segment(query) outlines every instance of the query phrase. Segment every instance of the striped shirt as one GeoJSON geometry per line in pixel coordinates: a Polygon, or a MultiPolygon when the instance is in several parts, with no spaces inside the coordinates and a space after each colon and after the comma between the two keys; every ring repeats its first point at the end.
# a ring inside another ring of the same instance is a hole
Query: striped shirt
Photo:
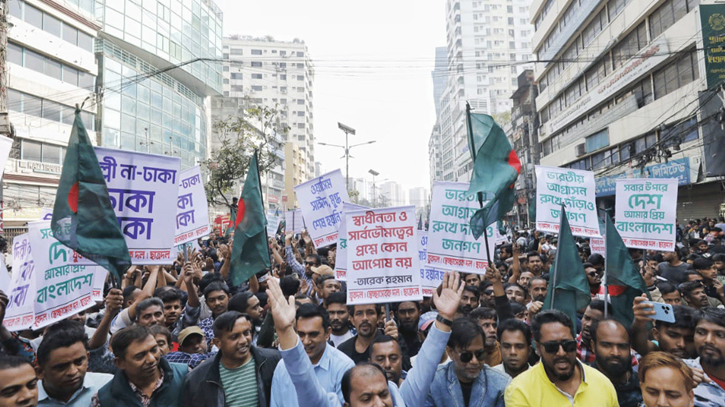
{"type": "Polygon", "coordinates": [[[248,362],[237,368],[233,369],[227,369],[221,362],[219,365],[219,372],[226,399],[225,407],[241,407],[256,406],[259,404],[258,397],[257,382],[254,359],[252,356],[248,362]]]}

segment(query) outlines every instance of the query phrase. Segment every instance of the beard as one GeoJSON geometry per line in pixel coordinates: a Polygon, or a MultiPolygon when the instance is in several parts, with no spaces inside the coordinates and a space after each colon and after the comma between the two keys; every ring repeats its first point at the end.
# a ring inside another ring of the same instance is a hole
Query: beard
{"type": "Polygon", "coordinates": [[[405,333],[410,334],[417,333],[418,329],[417,328],[417,323],[413,322],[401,322],[399,326],[399,331],[405,333]]]}
{"type": "Polygon", "coordinates": [[[605,358],[596,356],[596,361],[598,366],[611,377],[618,377],[622,376],[628,372],[631,368],[631,357],[622,358],[618,357],[605,358]]]}
{"type": "Polygon", "coordinates": [[[720,349],[710,346],[702,346],[697,349],[701,362],[705,364],[709,365],[713,367],[717,367],[725,365],[725,359],[720,349]]]}
{"type": "Polygon", "coordinates": [[[567,356],[562,358],[558,358],[553,361],[551,366],[548,366],[548,364],[544,363],[545,370],[553,377],[560,381],[567,381],[573,377],[576,367],[576,361],[572,362],[567,356]],[[556,370],[554,366],[557,363],[564,360],[570,364],[570,368],[568,371],[561,373],[556,370]]]}

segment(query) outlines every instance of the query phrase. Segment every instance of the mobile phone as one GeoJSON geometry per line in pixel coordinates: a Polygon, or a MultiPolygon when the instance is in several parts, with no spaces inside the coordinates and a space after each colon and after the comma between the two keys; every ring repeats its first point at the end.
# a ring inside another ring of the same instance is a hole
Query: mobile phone
{"type": "Polygon", "coordinates": [[[655,311],[655,315],[650,317],[654,319],[670,323],[675,323],[675,318],[673,309],[671,305],[663,303],[649,301],[645,301],[642,303],[647,305],[655,311]]]}

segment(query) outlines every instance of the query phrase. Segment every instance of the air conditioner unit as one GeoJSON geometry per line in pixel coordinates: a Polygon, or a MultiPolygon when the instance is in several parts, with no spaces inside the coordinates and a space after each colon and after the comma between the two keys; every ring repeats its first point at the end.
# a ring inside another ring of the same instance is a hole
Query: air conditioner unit
{"type": "Polygon", "coordinates": [[[585,153],[586,155],[586,150],[585,143],[582,143],[575,146],[576,152],[576,157],[579,157],[584,155],[585,153]]]}

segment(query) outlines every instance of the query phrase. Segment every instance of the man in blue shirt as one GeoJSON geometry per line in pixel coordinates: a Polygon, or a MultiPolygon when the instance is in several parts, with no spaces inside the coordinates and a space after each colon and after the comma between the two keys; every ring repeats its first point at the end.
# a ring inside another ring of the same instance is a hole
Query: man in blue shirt
{"type": "Polygon", "coordinates": [[[50,327],[38,348],[39,380],[38,385],[38,406],[89,406],[93,395],[104,385],[110,381],[113,376],[109,374],[87,372],[89,356],[88,347],[88,339],[82,325],[76,321],[64,320],[50,327]]]}
{"type": "MultiPolygon", "coordinates": [[[[345,372],[354,366],[354,362],[343,353],[327,343],[331,333],[331,329],[329,315],[324,308],[313,304],[302,304],[296,312],[295,321],[297,333],[307,355],[312,365],[317,380],[326,392],[335,393],[342,404],[343,399],[340,385],[345,372]]],[[[299,405],[297,394],[290,390],[295,386],[283,361],[277,365],[272,382],[271,401],[271,407],[294,407],[299,405]]]]}

